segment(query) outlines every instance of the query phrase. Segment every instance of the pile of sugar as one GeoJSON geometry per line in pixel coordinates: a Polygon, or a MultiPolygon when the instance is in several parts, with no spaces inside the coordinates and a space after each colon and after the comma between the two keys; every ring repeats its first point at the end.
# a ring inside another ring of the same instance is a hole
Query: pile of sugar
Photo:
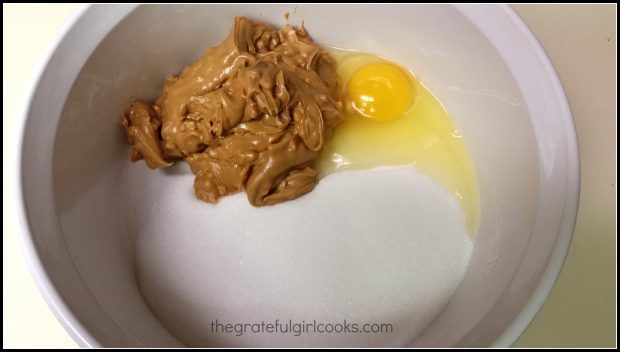
{"type": "Polygon", "coordinates": [[[256,208],[249,205],[244,193],[223,199],[215,206],[195,200],[185,182],[165,182],[167,189],[160,189],[162,201],[150,208],[149,220],[139,230],[136,261],[138,278],[142,292],[154,313],[179,340],[191,346],[402,346],[424,330],[450,300],[462,278],[470,256],[472,244],[466,232],[462,211],[454,197],[429,178],[409,166],[336,173],[322,180],[314,191],[294,201],[267,207],[256,208]],[[342,323],[345,318],[347,322],[392,323],[393,333],[344,333],[318,334],[246,333],[240,337],[235,333],[212,332],[212,320],[221,323],[268,323],[278,321],[342,323]]]}

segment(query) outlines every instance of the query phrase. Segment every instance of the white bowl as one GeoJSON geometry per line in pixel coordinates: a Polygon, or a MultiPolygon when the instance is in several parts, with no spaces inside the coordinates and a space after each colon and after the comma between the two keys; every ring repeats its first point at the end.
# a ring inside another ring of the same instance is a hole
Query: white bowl
{"type": "Polygon", "coordinates": [[[293,20],[303,19],[313,38],[326,45],[378,53],[413,69],[445,105],[462,131],[475,163],[480,186],[481,224],[468,270],[453,299],[426,331],[411,342],[411,346],[510,346],[523,331],[539,309],[555,281],[568,248],[577,211],[579,177],[577,144],[572,119],[561,85],[546,55],[528,28],[508,6],[472,5],[297,5],[246,5],[194,6],[92,6],[80,13],[43,66],[22,120],[20,155],[16,158],[18,207],[23,226],[22,240],[31,269],[49,305],[72,336],[83,346],[174,346],[180,344],[152,314],[139,292],[134,273],[135,234],[148,218],[143,212],[129,218],[125,209],[160,202],[157,192],[132,198],[121,206],[119,200],[127,159],[127,144],[119,128],[118,115],[132,99],[156,97],[164,77],[196,59],[206,47],[216,45],[228,32],[235,14],[281,24],[283,12],[295,13],[293,20]]]}

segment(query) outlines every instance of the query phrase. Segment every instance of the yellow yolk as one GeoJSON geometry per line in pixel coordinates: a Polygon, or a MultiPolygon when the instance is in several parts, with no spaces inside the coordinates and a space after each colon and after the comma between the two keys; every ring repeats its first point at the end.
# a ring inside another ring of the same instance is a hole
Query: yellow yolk
{"type": "Polygon", "coordinates": [[[390,63],[385,62],[367,64],[356,70],[348,80],[346,88],[346,94],[347,102],[351,104],[351,107],[364,116],[377,121],[390,121],[402,117],[405,112],[411,107],[414,102],[415,94],[415,87],[414,83],[407,72],[390,63]]]}
{"type": "Polygon", "coordinates": [[[477,181],[472,160],[462,137],[445,109],[435,96],[409,72],[381,58],[368,54],[333,50],[332,54],[338,62],[338,73],[344,86],[346,103],[344,122],[336,127],[333,135],[323,150],[317,164],[322,176],[341,170],[366,169],[380,166],[401,165],[413,165],[419,171],[429,176],[454,195],[463,208],[467,230],[473,238],[479,227],[479,198],[477,181]]]}

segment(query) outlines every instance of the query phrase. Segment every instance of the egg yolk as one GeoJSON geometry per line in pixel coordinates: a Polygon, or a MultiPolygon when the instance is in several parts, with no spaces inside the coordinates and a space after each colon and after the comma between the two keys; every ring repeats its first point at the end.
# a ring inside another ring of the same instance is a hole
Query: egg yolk
{"type": "Polygon", "coordinates": [[[416,87],[413,80],[406,71],[390,63],[385,62],[366,64],[355,71],[348,81],[346,91],[347,99],[350,103],[352,108],[365,117],[377,121],[382,122],[391,121],[403,116],[406,111],[409,110],[415,101],[416,95],[416,87]]]}

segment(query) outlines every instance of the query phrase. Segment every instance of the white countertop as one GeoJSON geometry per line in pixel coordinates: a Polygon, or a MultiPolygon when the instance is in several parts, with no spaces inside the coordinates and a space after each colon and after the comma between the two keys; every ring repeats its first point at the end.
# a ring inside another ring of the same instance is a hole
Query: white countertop
{"type": "MultiPolygon", "coordinates": [[[[568,96],[578,132],[581,163],[581,203],[574,237],[567,260],[557,283],[541,311],[516,344],[516,347],[612,347],[616,345],[615,333],[616,237],[616,64],[616,5],[515,5],[516,9],[540,40],[558,72],[568,96]]],[[[78,9],[80,5],[16,4],[3,4],[3,163],[5,171],[7,155],[12,152],[6,142],[16,117],[18,105],[23,98],[27,80],[36,64],[61,28],[78,9]]],[[[7,198],[3,201],[3,347],[51,347],[64,348],[77,346],[47,307],[26,267],[19,245],[7,198]]],[[[3,173],[3,189],[10,187],[3,173]]]]}

